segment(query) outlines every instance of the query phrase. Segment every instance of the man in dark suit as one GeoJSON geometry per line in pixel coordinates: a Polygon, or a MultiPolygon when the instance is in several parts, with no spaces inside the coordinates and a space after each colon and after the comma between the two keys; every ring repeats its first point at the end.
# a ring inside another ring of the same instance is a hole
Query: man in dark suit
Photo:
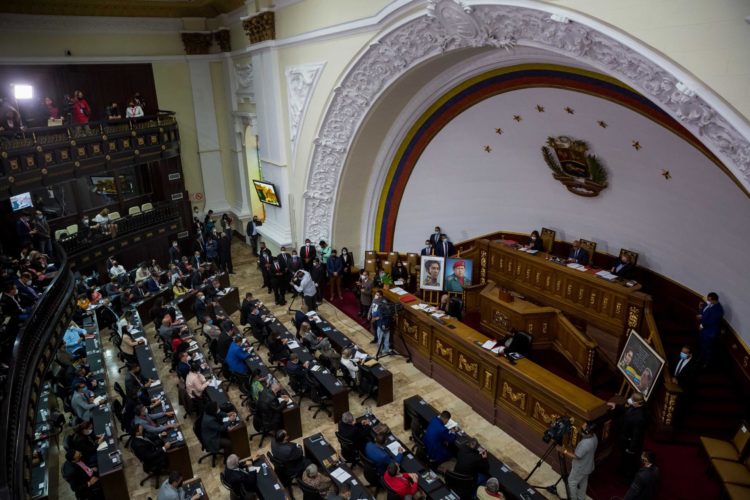
{"type": "MultiPolygon", "coordinates": [[[[231,454],[227,459],[224,475],[224,481],[230,488],[234,492],[239,495],[240,492],[245,493],[257,493],[257,476],[256,472],[246,469],[252,465],[252,459],[246,459],[241,462],[236,454],[231,454]]],[[[239,497],[244,499],[244,496],[239,497]]]]}
{"type": "Polygon", "coordinates": [[[226,232],[224,232],[219,239],[218,246],[219,244],[219,266],[220,270],[233,274],[233,268],[231,252],[231,242],[226,232]]]}
{"type": "Polygon", "coordinates": [[[269,424],[269,428],[278,429],[282,428],[283,417],[282,413],[288,404],[292,402],[288,395],[281,395],[282,387],[275,381],[271,386],[263,389],[258,396],[258,410],[263,421],[269,424]],[[283,402],[279,401],[279,397],[283,399],[283,402]]]}
{"type": "Polygon", "coordinates": [[[476,438],[471,438],[459,447],[456,458],[457,460],[454,472],[467,475],[472,476],[477,484],[484,484],[488,478],[488,462],[486,450],[480,448],[476,438]]]}
{"type": "Polygon", "coordinates": [[[236,425],[238,418],[236,412],[230,412],[226,414],[220,411],[218,405],[215,401],[211,401],[206,405],[204,413],[201,419],[201,441],[206,450],[210,452],[217,452],[222,451],[226,458],[232,453],[232,445],[230,440],[225,435],[230,426],[236,425]],[[225,417],[229,420],[224,422],[225,417]]]}
{"type": "Polygon", "coordinates": [[[309,272],[313,265],[313,261],[316,256],[316,248],[312,244],[310,239],[305,239],[305,245],[300,248],[299,254],[302,259],[302,264],[303,268],[309,272]]]}
{"type": "Polygon", "coordinates": [[[286,289],[288,285],[287,274],[282,264],[277,257],[271,262],[270,275],[271,284],[274,294],[276,305],[286,305],[285,295],[286,289]]]}
{"type": "Polygon", "coordinates": [[[577,263],[583,265],[587,265],[589,261],[589,257],[588,253],[585,249],[581,248],[579,239],[572,242],[572,247],[569,253],[569,256],[567,260],[570,263],[577,263]]]}
{"type": "Polygon", "coordinates": [[[693,358],[691,346],[685,345],[680,352],[679,359],[676,363],[672,378],[673,383],[679,384],[683,391],[688,392],[692,390],[697,372],[697,365],[693,358]]]}
{"type": "Polygon", "coordinates": [[[195,314],[196,318],[204,318],[207,313],[207,306],[205,296],[202,292],[198,292],[194,303],[192,307],[195,314]]]}
{"type": "Polygon", "coordinates": [[[343,438],[353,443],[362,452],[369,439],[370,433],[370,422],[366,419],[360,422],[356,422],[356,421],[351,413],[347,411],[348,412],[343,413],[338,425],[338,434],[343,438]]]}
{"type": "Polygon", "coordinates": [[[170,442],[166,442],[163,446],[159,446],[144,435],[144,429],[143,425],[136,425],[134,430],[135,434],[130,444],[131,449],[133,453],[143,465],[145,470],[159,470],[163,471],[167,469],[168,463],[168,458],[167,453],[170,448],[170,442]]]}
{"type": "Polygon", "coordinates": [[[182,253],[177,241],[173,241],[171,246],[169,252],[170,261],[178,265],[179,265],[182,257],[182,253]]]}
{"type": "Polygon", "coordinates": [[[430,242],[433,248],[437,248],[441,240],[442,232],[440,226],[435,226],[434,232],[429,236],[427,240],[430,242]]]}
{"type": "Polygon", "coordinates": [[[10,316],[14,318],[18,318],[19,321],[25,321],[28,317],[30,309],[24,309],[19,302],[18,291],[14,283],[10,282],[5,285],[3,293],[0,296],[0,307],[5,315],[10,316]]]}
{"type": "Polygon", "coordinates": [[[158,274],[153,273],[143,282],[143,286],[148,293],[157,293],[160,291],[159,278],[158,274]]]}
{"type": "Polygon", "coordinates": [[[624,279],[632,279],[634,274],[635,268],[631,261],[630,255],[624,252],[620,257],[619,262],[611,269],[611,273],[615,275],[624,279]]]}
{"type": "Polygon", "coordinates": [[[699,313],[696,318],[700,321],[699,328],[700,332],[699,335],[702,361],[704,367],[710,364],[712,357],[713,349],[717,339],[724,314],[723,306],[719,302],[719,296],[714,292],[710,292],[707,296],[706,302],[699,305],[699,313]]]}
{"type": "Polygon", "coordinates": [[[425,245],[422,249],[421,248],[420,255],[425,256],[434,255],[434,246],[429,239],[425,241],[425,245]]]}
{"type": "Polygon", "coordinates": [[[253,294],[251,292],[247,292],[241,304],[240,311],[240,325],[244,326],[248,324],[248,318],[253,309],[255,304],[257,304],[257,300],[253,298],[253,294]]]}
{"type": "Polygon", "coordinates": [[[256,214],[247,224],[246,229],[246,234],[250,239],[253,255],[257,257],[258,255],[258,242],[259,236],[258,227],[262,225],[262,223],[256,214]]]}
{"type": "Polygon", "coordinates": [[[29,216],[23,213],[16,222],[16,230],[18,237],[19,246],[22,248],[27,246],[31,246],[32,242],[32,238],[36,233],[31,224],[29,216]]]}
{"type": "Polygon", "coordinates": [[[200,269],[202,265],[203,266],[207,264],[207,263],[201,255],[201,251],[197,250],[196,250],[190,260],[190,262],[191,266],[195,269],[200,269]]]}
{"type": "Polygon", "coordinates": [[[271,451],[274,458],[283,464],[291,476],[298,477],[303,473],[305,469],[311,462],[303,456],[302,448],[298,445],[290,442],[286,431],[282,429],[277,432],[271,446],[271,451]]]}
{"type": "Polygon", "coordinates": [[[436,247],[435,245],[436,255],[442,257],[447,258],[451,256],[455,253],[453,245],[445,234],[442,234],[440,241],[436,247]]]}
{"type": "Polygon", "coordinates": [[[20,277],[16,282],[16,287],[22,302],[26,305],[32,305],[37,301],[41,294],[34,288],[31,274],[27,272],[23,272],[20,277]]]}
{"type": "Polygon", "coordinates": [[[643,446],[648,419],[648,415],[643,396],[639,393],[634,393],[627,401],[626,405],[617,405],[609,401],[607,405],[620,419],[619,440],[622,453],[622,457],[620,470],[627,481],[631,481],[636,472],[638,462],[643,446]]]}
{"type": "Polygon", "coordinates": [[[272,293],[271,280],[271,267],[273,260],[273,256],[269,248],[264,248],[260,254],[259,260],[259,264],[263,279],[262,288],[266,288],[269,294],[272,293]]]}
{"type": "Polygon", "coordinates": [[[659,479],[659,470],[655,463],[655,455],[653,451],[649,450],[644,450],[641,455],[641,467],[638,471],[623,500],[653,500],[657,498],[659,479]]]}

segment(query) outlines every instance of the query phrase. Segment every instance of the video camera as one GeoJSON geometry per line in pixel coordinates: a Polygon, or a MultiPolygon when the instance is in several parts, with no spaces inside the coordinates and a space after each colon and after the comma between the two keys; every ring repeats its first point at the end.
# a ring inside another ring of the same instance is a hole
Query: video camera
{"type": "Polygon", "coordinates": [[[542,440],[546,443],[550,443],[553,439],[558,445],[562,445],[565,436],[570,433],[572,426],[570,418],[571,417],[564,416],[556,418],[544,432],[542,440]]]}
{"type": "Polygon", "coordinates": [[[300,286],[302,278],[304,277],[304,272],[300,270],[295,273],[291,281],[292,285],[300,286]]]}

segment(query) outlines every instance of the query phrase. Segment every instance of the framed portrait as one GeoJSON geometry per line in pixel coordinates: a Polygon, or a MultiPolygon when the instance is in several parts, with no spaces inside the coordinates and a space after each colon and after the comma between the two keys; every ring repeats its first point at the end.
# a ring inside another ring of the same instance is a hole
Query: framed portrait
{"type": "Polygon", "coordinates": [[[469,259],[451,258],[446,259],[445,274],[444,290],[448,292],[462,292],[464,288],[470,286],[472,283],[473,261],[469,259]]]}
{"type": "Polygon", "coordinates": [[[647,401],[663,368],[665,362],[638,333],[631,329],[628,338],[618,361],[617,366],[627,381],[634,389],[642,394],[647,401]]]}
{"type": "Polygon", "coordinates": [[[421,260],[420,288],[428,290],[439,291],[443,291],[445,260],[443,257],[433,256],[423,256],[421,260]]]}

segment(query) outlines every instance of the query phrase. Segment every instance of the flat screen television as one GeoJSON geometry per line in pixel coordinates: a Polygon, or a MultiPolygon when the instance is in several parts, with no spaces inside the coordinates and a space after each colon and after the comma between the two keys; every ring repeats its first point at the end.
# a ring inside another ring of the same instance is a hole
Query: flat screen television
{"type": "Polygon", "coordinates": [[[14,212],[29,208],[33,206],[32,200],[30,191],[13,196],[10,198],[12,211],[14,212]]]}
{"type": "Polygon", "coordinates": [[[273,184],[258,180],[253,180],[254,186],[260,201],[263,203],[271,205],[278,207],[281,207],[280,201],[275,187],[273,184]]]}
{"type": "Polygon", "coordinates": [[[95,192],[99,194],[110,195],[117,195],[117,190],[114,177],[112,176],[91,176],[90,178],[91,184],[94,188],[95,192]]]}

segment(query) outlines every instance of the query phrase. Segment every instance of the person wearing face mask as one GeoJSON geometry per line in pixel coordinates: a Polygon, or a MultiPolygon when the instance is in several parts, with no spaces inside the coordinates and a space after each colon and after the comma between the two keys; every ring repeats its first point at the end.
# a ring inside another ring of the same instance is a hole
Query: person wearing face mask
{"type": "Polygon", "coordinates": [[[179,265],[182,259],[182,253],[180,249],[179,245],[177,241],[173,241],[171,246],[169,250],[169,255],[170,261],[177,265],[179,265]]]}
{"type": "Polygon", "coordinates": [[[632,479],[638,466],[638,462],[645,438],[645,433],[648,420],[648,415],[643,395],[635,392],[627,401],[625,405],[618,405],[613,402],[607,402],[607,406],[613,411],[615,418],[619,418],[619,442],[622,454],[620,471],[628,482],[632,479]]]}
{"type": "Polygon", "coordinates": [[[539,235],[538,231],[534,230],[530,236],[530,241],[523,247],[527,249],[539,251],[544,251],[543,242],[539,235]]]}
{"type": "Polygon", "coordinates": [[[429,239],[425,241],[425,246],[421,249],[420,254],[420,255],[425,256],[435,255],[434,246],[431,241],[429,239]]]}
{"type": "Polygon", "coordinates": [[[568,493],[567,498],[573,500],[585,500],[589,475],[593,472],[595,465],[595,455],[598,444],[598,438],[594,432],[596,428],[592,423],[588,422],[583,424],[579,440],[574,451],[571,451],[561,446],[558,446],[558,451],[568,458],[572,459],[572,463],[568,479],[568,493]]]}
{"type": "Polygon", "coordinates": [[[320,259],[314,259],[312,268],[310,269],[310,273],[311,277],[315,283],[317,288],[316,298],[317,302],[322,303],[322,296],[324,287],[327,280],[326,272],[326,268],[321,264],[320,259]]]}
{"type": "Polygon", "coordinates": [[[674,365],[674,369],[672,377],[672,382],[679,385],[683,392],[679,397],[674,417],[675,425],[681,424],[691,403],[695,388],[696,379],[699,368],[698,362],[693,359],[692,349],[688,344],[682,347],[678,360],[674,365]]]}
{"type": "Polygon", "coordinates": [[[659,469],[655,464],[655,455],[653,451],[646,449],[640,454],[641,466],[622,500],[653,500],[657,498],[659,481],[659,469]]]}
{"type": "Polygon", "coordinates": [[[719,303],[719,296],[715,292],[711,292],[706,296],[706,301],[699,304],[699,314],[696,316],[699,321],[699,335],[701,355],[703,367],[705,368],[711,363],[712,359],[713,349],[720,331],[721,322],[723,318],[724,314],[723,306],[719,303]]]}
{"type": "Polygon", "coordinates": [[[27,214],[22,214],[16,222],[16,231],[18,238],[19,247],[31,246],[32,241],[32,237],[36,236],[36,231],[33,226],[27,214]]]}
{"type": "Polygon", "coordinates": [[[315,246],[311,244],[311,239],[305,239],[305,245],[300,248],[299,254],[302,259],[302,265],[305,270],[309,272],[313,265],[313,261],[317,254],[315,246]]]}
{"type": "MultiPolygon", "coordinates": [[[[188,500],[188,498],[185,492],[182,488],[183,482],[183,477],[178,471],[172,471],[167,479],[162,484],[158,492],[157,499],[155,500],[188,500]]],[[[197,500],[201,498],[200,494],[196,493],[189,499],[192,500],[197,500]]]]}
{"type": "Polygon", "coordinates": [[[353,255],[349,251],[347,247],[342,247],[340,257],[341,255],[343,270],[342,268],[343,284],[346,289],[350,286],[351,281],[353,272],[354,262],[353,255]]]}
{"type": "Polygon", "coordinates": [[[437,248],[440,243],[441,239],[442,231],[440,227],[441,226],[435,226],[434,231],[427,239],[431,244],[433,248],[437,248]]]}
{"type": "Polygon", "coordinates": [[[89,420],[78,425],[70,438],[69,444],[69,448],[77,451],[81,453],[83,461],[90,466],[95,466],[97,463],[97,455],[96,457],[97,446],[103,442],[105,437],[104,435],[96,436],[93,431],[93,424],[89,420]]]}
{"type": "Polygon", "coordinates": [[[341,285],[343,269],[343,262],[342,258],[338,256],[337,252],[334,248],[331,252],[331,254],[326,264],[330,285],[330,295],[332,300],[337,297],[341,300],[343,298],[341,290],[341,285]]]}
{"type": "Polygon", "coordinates": [[[409,279],[409,274],[407,268],[401,260],[398,260],[392,270],[392,277],[395,283],[396,282],[400,281],[404,282],[400,286],[407,286],[409,279]]]}
{"type": "Polygon", "coordinates": [[[34,236],[34,240],[39,251],[50,256],[53,256],[53,246],[51,242],[51,232],[49,224],[41,211],[37,210],[35,213],[33,224],[35,232],[34,236]]]}
{"type": "Polygon", "coordinates": [[[452,243],[445,234],[442,234],[440,241],[436,247],[436,255],[442,257],[447,258],[454,255],[455,251],[454,247],[452,243]]]}
{"type": "Polygon", "coordinates": [[[635,266],[632,264],[630,255],[626,253],[622,253],[619,260],[616,265],[612,267],[611,272],[613,274],[624,279],[632,279],[635,271],[635,266]]]}
{"type": "Polygon", "coordinates": [[[258,257],[258,242],[260,233],[258,232],[258,228],[263,224],[260,220],[257,215],[254,215],[250,221],[248,221],[246,228],[246,235],[249,237],[252,250],[254,256],[258,257]]]}

